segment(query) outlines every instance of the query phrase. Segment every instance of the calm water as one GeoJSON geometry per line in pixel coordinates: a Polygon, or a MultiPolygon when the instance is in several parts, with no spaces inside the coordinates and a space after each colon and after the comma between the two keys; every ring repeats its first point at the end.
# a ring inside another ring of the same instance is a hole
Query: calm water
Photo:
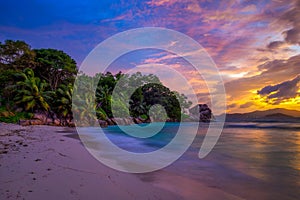
{"type": "MultiPolygon", "coordinates": [[[[170,166],[158,172],[154,172],[153,176],[158,174],[157,179],[166,172],[178,174],[191,180],[198,181],[209,187],[216,188],[246,199],[300,199],[300,123],[227,123],[217,144],[209,155],[203,159],[198,159],[198,153],[207,129],[207,125],[203,124],[199,128],[197,136],[191,146],[183,156],[170,166]]],[[[174,136],[178,128],[178,123],[168,123],[159,134],[147,139],[139,139],[131,137],[125,134],[116,126],[108,127],[105,131],[110,140],[122,148],[135,152],[150,152],[160,148],[167,144],[174,136]]],[[[183,123],[186,129],[187,133],[195,129],[196,124],[192,123],[183,123]]]]}

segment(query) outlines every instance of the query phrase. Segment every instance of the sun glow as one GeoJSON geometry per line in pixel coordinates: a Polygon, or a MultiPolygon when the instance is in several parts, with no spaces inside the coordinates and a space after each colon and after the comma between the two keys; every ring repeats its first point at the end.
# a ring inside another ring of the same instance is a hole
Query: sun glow
{"type": "Polygon", "coordinates": [[[240,72],[242,73],[234,74],[230,74],[228,75],[232,78],[241,78],[245,76],[248,72],[240,72]]]}
{"type": "Polygon", "coordinates": [[[280,101],[276,98],[268,99],[267,96],[262,96],[258,94],[257,95],[257,90],[250,90],[248,95],[236,101],[235,100],[236,109],[232,108],[227,111],[230,112],[249,112],[255,110],[264,110],[278,108],[282,108],[294,110],[300,110],[300,95],[294,98],[285,99],[280,101]]]}

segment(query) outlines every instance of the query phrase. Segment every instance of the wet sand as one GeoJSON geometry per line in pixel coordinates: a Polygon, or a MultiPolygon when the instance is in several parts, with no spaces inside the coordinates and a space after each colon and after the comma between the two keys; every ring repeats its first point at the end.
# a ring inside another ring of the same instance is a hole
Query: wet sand
{"type": "Polygon", "coordinates": [[[46,126],[35,126],[23,127],[11,124],[0,123],[0,199],[75,199],[175,199],[241,199],[216,188],[207,187],[201,182],[189,179],[180,175],[162,170],[156,172],[144,174],[130,174],[116,171],[105,166],[90,155],[81,143],[76,134],[75,128],[54,127],[46,126]]]}

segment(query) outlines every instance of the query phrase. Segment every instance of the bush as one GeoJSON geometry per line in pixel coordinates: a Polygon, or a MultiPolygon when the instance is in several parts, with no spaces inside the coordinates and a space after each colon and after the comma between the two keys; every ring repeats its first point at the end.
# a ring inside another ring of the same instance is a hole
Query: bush
{"type": "Polygon", "coordinates": [[[30,119],[34,116],[33,115],[32,113],[24,112],[16,112],[16,113],[9,111],[7,111],[5,107],[0,107],[0,122],[11,123],[19,123],[17,122],[21,119],[30,119]]]}

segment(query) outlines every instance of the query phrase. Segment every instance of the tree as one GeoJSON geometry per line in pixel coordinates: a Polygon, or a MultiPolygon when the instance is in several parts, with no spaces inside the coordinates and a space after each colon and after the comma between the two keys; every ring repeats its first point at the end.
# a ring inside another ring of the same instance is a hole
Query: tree
{"type": "MultiPolygon", "coordinates": [[[[114,89],[117,83],[121,78],[124,75],[120,72],[114,75],[112,73],[108,72],[105,74],[98,74],[95,76],[95,80],[99,80],[97,84],[97,87],[95,97],[96,95],[97,108],[101,108],[101,110],[105,112],[108,117],[113,117],[112,110],[111,112],[112,94],[114,89]]],[[[124,109],[125,105],[121,104],[123,103],[119,101],[117,101],[117,103],[120,109],[124,109]]]]}
{"type": "Polygon", "coordinates": [[[54,106],[53,106],[61,121],[64,120],[63,124],[68,124],[67,118],[71,119],[72,113],[72,102],[73,86],[72,84],[68,84],[68,85],[61,84],[59,88],[56,91],[56,97],[54,102],[54,106]]]}
{"type": "Polygon", "coordinates": [[[0,102],[2,103],[9,104],[13,97],[13,92],[9,89],[4,89],[15,84],[15,74],[22,71],[26,68],[34,68],[35,64],[34,60],[35,58],[35,53],[28,44],[23,41],[6,40],[4,43],[0,43],[0,102]]]}
{"type": "MultiPolygon", "coordinates": [[[[165,108],[167,114],[170,119],[174,119],[175,120],[180,121],[181,115],[181,111],[180,104],[176,96],[176,94],[166,87],[159,83],[151,83],[144,85],[142,88],[143,97],[143,101],[147,106],[147,108],[149,108],[154,105],[158,104],[165,108]]],[[[147,109],[147,113],[143,113],[148,116],[149,109],[147,109]]]]}
{"type": "MultiPolygon", "coordinates": [[[[83,126],[90,126],[94,125],[94,113],[97,107],[96,103],[92,100],[95,98],[91,95],[93,94],[90,90],[89,92],[90,87],[82,87],[82,85],[75,85],[74,88],[74,93],[78,95],[73,95],[72,100],[73,104],[72,105],[72,109],[74,116],[75,114],[76,125],[83,126]]],[[[90,78],[91,79],[92,78],[85,75],[81,75],[77,78],[85,79],[90,78]]],[[[82,80],[79,82],[82,83],[82,80]]]]}
{"type": "Polygon", "coordinates": [[[185,114],[187,114],[188,107],[189,109],[192,104],[192,102],[188,100],[188,96],[187,98],[184,94],[180,94],[176,91],[173,91],[173,92],[176,96],[180,104],[181,108],[181,112],[185,114]]]}
{"type": "Polygon", "coordinates": [[[0,71],[0,103],[9,103],[13,98],[14,97],[13,92],[9,86],[13,86],[15,83],[15,74],[18,72],[13,69],[8,69],[6,70],[0,71]]]}
{"type": "Polygon", "coordinates": [[[49,91],[46,90],[47,86],[47,84],[45,81],[41,81],[37,76],[36,78],[32,69],[27,68],[22,72],[15,75],[22,79],[22,80],[17,82],[15,86],[15,90],[14,90],[16,94],[15,99],[14,98],[16,104],[21,106],[27,111],[31,111],[32,113],[38,111],[49,111],[50,107],[48,102],[51,98],[51,95],[53,95],[53,92],[49,91]]]}
{"type": "Polygon", "coordinates": [[[37,66],[36,64],[35,72],[38,77],[40,77],[48,83],[52,91],[55,91],[62,83],[66,84],[70,83],[74,83],[73,82],[77,73],[77,71],[76,62],[68,55],[62,51],[53,49],[37,49],[39,50],[35,50],[36,56],[36,60],[37,66]]]}
{"type": "Polygon", "coordinates": [[[106,85],[98,85],[96,92],[96,97],[97,107],[101,108],[109,117],[112,117],[111,107],[112,93],[111,89],[106,85]]]}
{"type": "Polygon", "coordinates": [[[138,88],[137,88],[131,97],[129,102],[130,108],[130,115],[134,117],[138,117],[146,113],[149,108],[147,106],[145,101],[144,100],[143,92],[141,87],[140,87],[138,88]]]}
{"type": "Polygon", "coordinates": [[[97,118],[103,120],[114,117],[112,111],[112,106],[118,117],[125,117],[129,115],[133,117],[139,117],[143,116],[143,120],[148,118],[151,111],[154,118],[159,121],[164,119],[166,114],[170,119],[179,121],[181,118],[181,105],[183,108],[188,108],[190,104],[185,96],[176,92],[172,91],[164,86],[160,81],[157,76],[151,74],[149,75],[142,75],[140,72],[130,75],[119,73],[115,75],[108,73],[104,74],[96,74],[95,76],[91,77],[84,74],[77,75],[77,83],[75,86],[74,90],[77,96],[73,96],[73,110],[78,118],[76,122],[85,125],[93,125],[94,121],[94,113],[96,113],[97,118]],[[159,106],[153,106],[158,104],[165,109],[166,113],[160,111],[159,106]],[[129,110],[127,107],[127,103],[129,103],[129,110]],[[116,92],[114,97],[112,92],[116,92]]]}
{"type": "Polygon", "coordinates": [[[16,41],[11,40],[7,40],[2,44],[0,41],[0,71],[11,69],[18,70],[23,70],[26,68],[32,68],[32,70],[35,66],[35,53],[28,44],[23,41],[18,40],[16,41]]]}

